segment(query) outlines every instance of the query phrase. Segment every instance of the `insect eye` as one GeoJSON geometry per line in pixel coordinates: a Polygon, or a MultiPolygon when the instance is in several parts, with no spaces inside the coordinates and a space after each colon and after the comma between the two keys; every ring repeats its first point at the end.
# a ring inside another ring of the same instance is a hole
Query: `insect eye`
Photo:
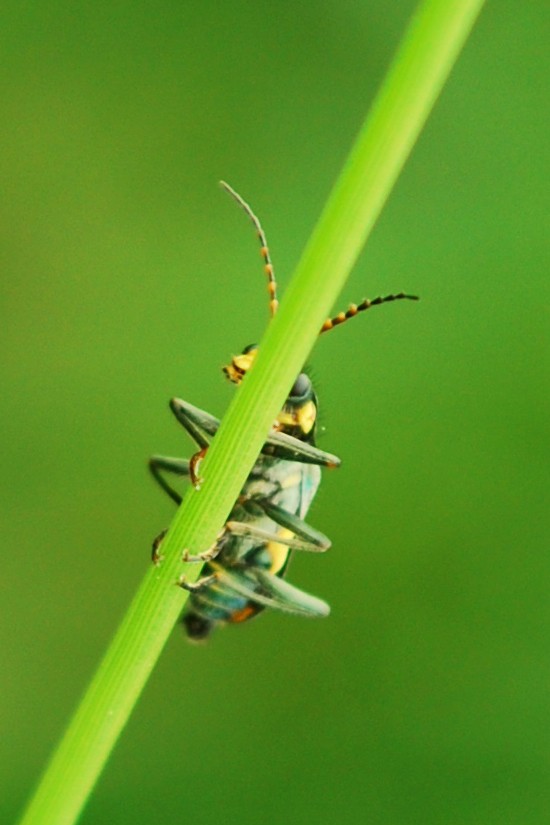
{"type": "Polygon", "coordinates": [[[289,394],[289,397],[303,397],[307,395],[311,390],[311,382],[309,378],[306,373],[301,373],[296,380],[289,394]]]}
{"type": "Polygon", "coordinates": [[[252,344],[245,347],[242,352],[243,355],[247,354],[255,350],[257,350],[258,346],[257,344],[252,344]]]}

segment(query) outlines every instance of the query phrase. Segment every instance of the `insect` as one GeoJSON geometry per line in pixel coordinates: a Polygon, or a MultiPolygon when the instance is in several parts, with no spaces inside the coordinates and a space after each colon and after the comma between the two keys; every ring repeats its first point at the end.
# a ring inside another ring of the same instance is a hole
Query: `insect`
{"type": "MultiPolygon", "coordinates": [[[[205,640],[214,628],[225,623],[240,623],[253,617],[268,607],[308,617],[321,617],[329,614],[330,608],[326,602],[295,587],[284,579],[293,551],[325,552],[330,546],[330,540],[304,520],[320,483],[322,467],[338,467],[341,460],[315,446],[318,400],[309,375],[303,370],[297,377],[222,531],[211,548],[195,556],[184,553],[184,561],[206,562],[203,574],[194,584],[181,579],[179,584],[191,593],[183,620],[188,636],[193,640],[205,640]]],[[[153,476],[166,493],[179,505],[182,497],[166,478],[166,474],[188,477],[199,487],[198,466],[219,426],[218,419],[182,400],[171,399],[170,407],[177,420],[195,441],[199,450],[190,460],[154,455],[148,463],[153,476]]],[[[265,234],[258,219],[248,204],[227,183],[220,183],[248,216],[259,239],[267,282],[271,317],[278,311],[277,285],[265,234]]],[[[400,293],[363,301],[325,321],[320,331],[324,333],[373,306],[400,299],[417,300],[417,296],[400,293]]],[[[258,350],[257,345],[249,345],[223,368],[226,377],[236,384],[240,383],[252,365],[258,350]]],[[[153,560],[158,563],[164,531],[153,543],[153,560]]]]}

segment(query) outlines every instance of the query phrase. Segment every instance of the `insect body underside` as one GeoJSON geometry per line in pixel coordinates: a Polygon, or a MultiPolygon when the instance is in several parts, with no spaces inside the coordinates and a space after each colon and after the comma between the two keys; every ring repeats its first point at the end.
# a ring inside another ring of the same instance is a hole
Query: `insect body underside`
{"type": "MultiPolygon", "coordinates": [[[[320,483],[320,465],[335,466],[339,463],[337,458],[280,431],[272,435],[252,470],[226,524],[226,528],[208,555],[208,561],[198,582],[187,586],[191,593],[184,620],[188,635],[195,640],[205,638],[216,625],[223,623],[239,623],[256,615],[266,607],[305,616],[327,616],[330,609],[325,602],[300,590],[283,580],[293,549],[322,553],[330,546],[329,540],[303,520],[320,483]]],[[[178,419],[203,448],[208,436],[214,434],[219,421],[208,414],[180,400],[173,400],[171,406],[178,419]]],[[[182,499],[166,480],[164,473],[189,476],[189,461],[155,456],[149,462],[154,476],[176,502],[182,499]]]]}

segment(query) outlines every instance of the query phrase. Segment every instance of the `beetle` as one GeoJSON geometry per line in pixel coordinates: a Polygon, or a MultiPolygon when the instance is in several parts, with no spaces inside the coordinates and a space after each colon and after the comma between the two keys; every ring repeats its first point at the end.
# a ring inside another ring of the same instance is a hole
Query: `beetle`
{"type": "MultiPolygon", "coordinates": [[[[255,616],[267,607],[308,617],[328,616],[330,608],[326,602],[295,587],[284,580],[293,551],[325,552],[330,546],[330,540],[304,520],[321,481],[321,467],[338,467],[341,459],[318,448],[315,443],[318,401],[311,379],[303,370],[297,377],[265,443],[221,532],[211,548],[195,556],[184,553],[183,561],[205,563],[204,574],[194,583],[180,579],[179,584],[191,593],[183,620],[189,639],[197,641],[206,639],[214,628],[225,623],[241,623],[255,616]]],[[[183,498],[166,478],[166,474],[188,477],[197,488],[201,485],[198,470],[200,462],[219,426],[219,419],[176,397],[169,402],[172,412],[200,448],[190,460],[154,455],[149,460],[150,471],[163,490],[179,505],[183,498]]],[[[224,181],[222,186],[250,218],[258,237],[267,280],[270,314],[275,315],[278,306],[277,285],[265,234],[258,218],[243,198],[224,181]]],[[[402,299],[417,300],[417,296],[401,292],[361,302],[325,321],[319,333],[326,332],[375,305],[402,299]]],[[[253,364],[258,350],[257,345],[249,345],[222,369],[228,379],[238,386],[253,364]]],[[[164,531],[153,542],[153,561],[158,564],[164,531]]]]}

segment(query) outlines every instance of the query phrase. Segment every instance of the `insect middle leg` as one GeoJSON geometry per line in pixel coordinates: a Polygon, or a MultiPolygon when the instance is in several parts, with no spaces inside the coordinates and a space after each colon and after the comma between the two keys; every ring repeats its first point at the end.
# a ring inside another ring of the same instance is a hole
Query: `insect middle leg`
{"type": "Polygon", "coordinates": [[[149,459],[149,468],[155,480],[176,504],[180,504],[182,500],[182,496],[168,483],[162,474],[164,472],[170,473],[181,477],[190,476],[189,460],[155,455],[149,459]]]}
{"type": "MultiPolygon", "coordinates": [[[[304,541],[305,546],[301,548],[296,546],[296,549],[305,549],[314,552],[325,552],[331,545],[331,541],[326,535],[317,530],[298,516],[273,503],[268,498],[254,498],[250,500],[262,509],[265,514],[277,524],[282,527],[287,529],[304,541]]],[[[244,500],[242,505],[246,507],[246,500],[244,500]]],[[[274,536],[272,540],[279,541],[274,536]]]]}
{"type": "Polygon", "coordinates": [[[323,552],[330,547],[330,540],[325,536],[298,518],[288,515],[289,519],[285,520],[285,524],[279,523],[293,532],[299,532],[299,536],[283,536],[268,531],[246,522],[228,521],[218,536],[214,544],[204,552],[194,555],[185,550],[181,559],[185,562],[208,562],[216,558],[220,551],[224,537],[229,534],[257,539],[263,543],[275,542],[299,551],[314,552],[323,552]]]}
{"type": "Polygon", "coordinates": [[[228,521],[225,526],[226,530],[234,535],[256,538],[265,543],[274,542],[299,551],[314,552],[324,552],[330,545],[330,541],[324,536],[311,528],[312,533],[315,533],[316,541],[309,540],[295,536],[286,536],[273,533],[245,522],[228,521]]]}

